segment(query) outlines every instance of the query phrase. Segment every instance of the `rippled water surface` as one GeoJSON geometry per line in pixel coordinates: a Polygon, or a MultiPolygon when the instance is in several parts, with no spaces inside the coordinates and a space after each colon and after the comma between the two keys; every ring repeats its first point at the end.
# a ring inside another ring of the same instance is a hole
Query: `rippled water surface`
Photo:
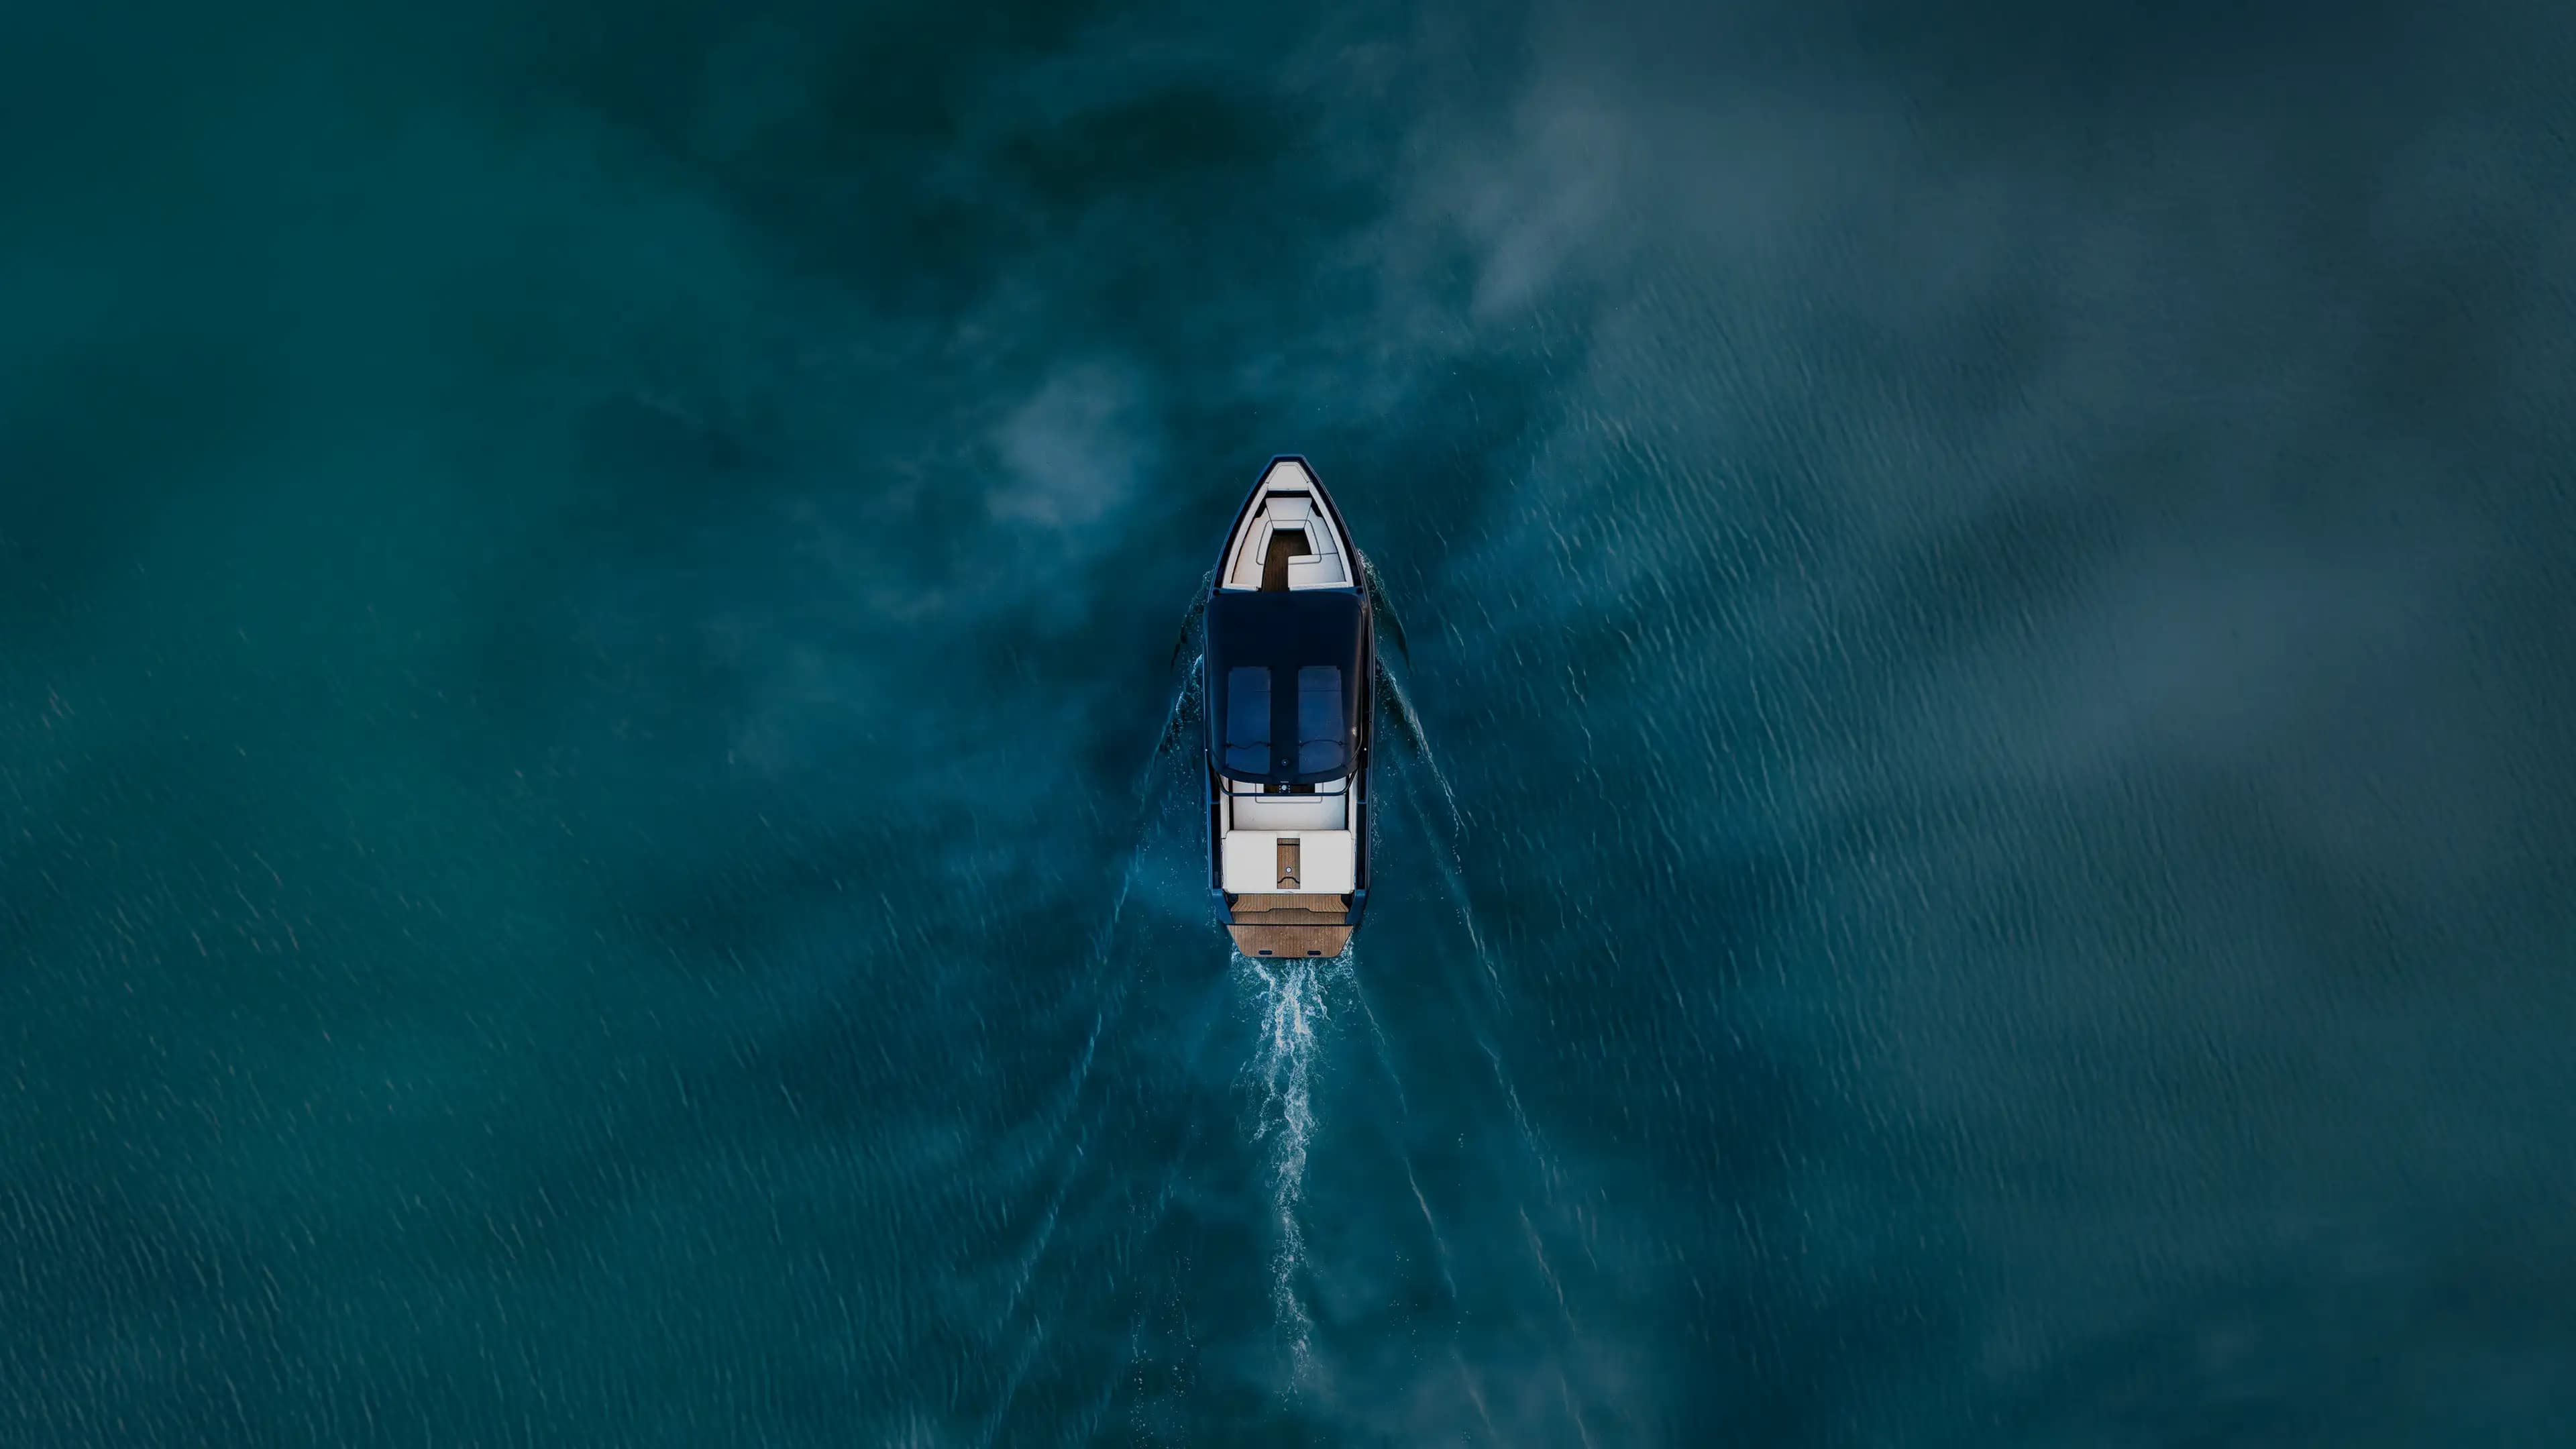
{"type": "Polygon", "coordinates": [[[417,7],[14,6],[0,24],[0,1445],[2562,1445],[2576,1441],[2576,765],[2576,494],[2576,33],[2559,6],[1815,4],[1190,7],[461,2],[417,7]],[[1405,624],[1382,730],[1376,900],[1344,958],[1261,967],[1235,960],[1205,901],[1187,610],[1241,494],[1275,451],[1312,457],[1405,624]]]}

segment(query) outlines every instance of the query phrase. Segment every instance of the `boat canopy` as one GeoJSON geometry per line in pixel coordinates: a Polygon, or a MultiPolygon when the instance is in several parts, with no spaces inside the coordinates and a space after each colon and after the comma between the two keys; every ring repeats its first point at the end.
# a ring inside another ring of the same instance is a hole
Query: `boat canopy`
{"type": "Polygon", "coordinates": [[[1268,783],[1315,783],[1342,778],[1353,771],[1364,625],[1361,596],[1354,590],[1309,589],[1290,591],[1217,590],[1207,609],[1208,712],[1211,757],[1219,773],[1231,780],[1268,783]]]}

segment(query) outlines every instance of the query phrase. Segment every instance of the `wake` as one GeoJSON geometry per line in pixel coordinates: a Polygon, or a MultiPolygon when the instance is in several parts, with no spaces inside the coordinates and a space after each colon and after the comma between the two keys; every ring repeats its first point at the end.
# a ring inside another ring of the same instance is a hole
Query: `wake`
{"type": "Polygon", "coordinates": [[[1313,1104],[1314,1081],[1330,1021],[1333,995],[1353,980],[1347,955],[1329,960],[1291,960],[1259,965],[1240,957],[1233,958],[1238,989],[1258,1011],[1257,1036],[1247,1073],[1254,1095],[1254,1141],[1262,1145],[1273,1220],[1272,1299],[1276,1323],[1287,1338],[1294,1373],[1302,1380],[1311,1366],[1312,1321],[1300,1296],[1298,1280],[1306,1265],[1306,1246],[1300,1221],[1307,1159],[1317,1124],[1313,1104]]]}
{"type": "Polygon", "coordinates": [[[1453,837],[1449,844],[1454,856],[1460,848],[1456,836],[1464,834],[1465,822],[1452,785],[1431,748],[1422,722],[1403,683],[1401,673],[1381,658],[1377,673],[1391,721],[1398,735],[1418,756],[1438,788],[1447,810],[1453,837]]]}

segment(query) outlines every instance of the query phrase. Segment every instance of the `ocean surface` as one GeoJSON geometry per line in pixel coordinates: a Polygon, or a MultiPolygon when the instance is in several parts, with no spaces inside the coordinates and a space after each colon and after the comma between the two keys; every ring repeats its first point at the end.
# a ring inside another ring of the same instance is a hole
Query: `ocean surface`
{"type": "Polygon", "coordinates": [[[61,1446],[2568,1446],[2576,1433],[2576,26],[2566,6],[1838,0],[1294,6],[471,0],[409,6],[165,3],[0,8],[0,1446],[61,1446]],[[1344,959],[1258,968],[1234,958],[1205,898],[1187,612],[1243,491],[1278,452],[1311,457],[1400,612],[1370,920],[1344,959]]]}

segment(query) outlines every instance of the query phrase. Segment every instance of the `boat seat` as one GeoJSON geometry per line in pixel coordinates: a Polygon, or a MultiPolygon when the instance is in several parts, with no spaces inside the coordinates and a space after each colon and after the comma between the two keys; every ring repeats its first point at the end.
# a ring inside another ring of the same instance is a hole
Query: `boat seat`
{"type": "MultiPolygon", "coordinates": [[[[1257,787],[1227,780],[1228,829],[1255,831],[1308,831],[1349,829],[1347,793],[1261,795],[1257,787]]],[[[1330,782],[1337,789],[1347,782],[1330,782]]]]}
{"type": "Polygon", "coordinates": [[[1256,501],[1241,549],[1230,557],[1222,587],[1265,590],[1350,587],[1356,581],[1356,567],[1338,546],[1335,526],[1307,491],[1312,479],[1292,465],[1283,465],[1270,476],[1277,483],[1295,490],[1294,495],[1266,492],[1256,501]],[[1282,534],[1297,534],[1304,542],[1289,541],[1296,551],[1281,559],[1276,552],[1276,542],[1282,534]]]}
{"type": "Polygon", "coordinates": [[[1286,585],[1291,589],[1346,586],[1350,581],[1337,554],[1329,553],[1315,557],[1292,559],[1287,568],[1286,585]]]}

